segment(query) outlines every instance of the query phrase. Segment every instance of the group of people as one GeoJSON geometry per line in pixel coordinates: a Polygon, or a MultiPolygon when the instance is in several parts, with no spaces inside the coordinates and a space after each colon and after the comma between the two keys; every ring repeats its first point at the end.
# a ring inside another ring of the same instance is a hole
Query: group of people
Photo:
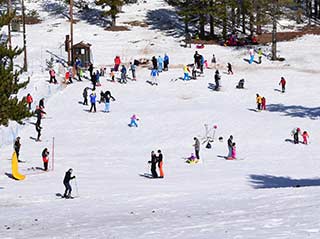
{"type": "Polygon", "coordinates": [[[168,54],[165,54],[164,57],[158,56],[158,58],[157,59],[154,55],[151,60],[152,64],[152,66],[150,75],[151,77],[151,81],[146,81],[148,82],[152,85],[158,85],[158,79],[159,73],[161,73],[163,71],[168,71],[169,67],[169,58],[168,54]]]}
{"type": "Polygon", "coordinates": [[[261,96],[258,94],[256,94],[256,100],[257,106],[257,110],[261,111],[262,110],[266,110],[266,98],[261,96]]]}
{"type": "Polygon", "coordinates": [[[163,165],[163,156],[161,151],[160,148],[157,152],[157,155],[153,150],[151,153],[151,160],[147,162],[150,164],[151,164],[151,173],[153,178],[164,178],[163,165]],[[158,165],[159,174],[159,176],[157,172],[157,167],[158,165]]]}
{"type": "Polygon", "coordinates": [[[300,134],[303,138],[303,142],[302,143],[307,145],[308,143],[308,141],[309,135],[307,131],[303,131],[303,133],[301,133],[301,129],[299,128],[295,128],[291,131],[291,135],[293,136],[293,143],[295,144],[299,144],[299,136],[300,134]]]}

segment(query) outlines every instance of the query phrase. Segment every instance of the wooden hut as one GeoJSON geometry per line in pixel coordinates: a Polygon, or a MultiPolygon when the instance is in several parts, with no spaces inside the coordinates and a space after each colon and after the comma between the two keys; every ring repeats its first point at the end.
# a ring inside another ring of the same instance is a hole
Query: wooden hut
{"type": "Polygon", "coordinates": [[[74,45],[73,44],[72,53],[72,61],[75,62],[77,57],[78,58],[81,60],[82,64],[84,67],[88,67],[88,66],[91,61],[91,49],[90,51],[91,44],[87,43],[85,43],[81,41],[81,42],[74,45]]]}

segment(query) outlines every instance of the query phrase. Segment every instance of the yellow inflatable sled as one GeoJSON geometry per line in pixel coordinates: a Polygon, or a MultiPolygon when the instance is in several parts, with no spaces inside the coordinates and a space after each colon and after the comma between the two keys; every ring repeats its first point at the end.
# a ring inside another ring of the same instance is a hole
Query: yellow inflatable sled
{"type": "Polygon", "coordinates": [[[15,151],[12,156],[12,177],[17,180],[23,180],[25,179],[25,175],[20,174],[18,171],[18,159],[15,151]]]}

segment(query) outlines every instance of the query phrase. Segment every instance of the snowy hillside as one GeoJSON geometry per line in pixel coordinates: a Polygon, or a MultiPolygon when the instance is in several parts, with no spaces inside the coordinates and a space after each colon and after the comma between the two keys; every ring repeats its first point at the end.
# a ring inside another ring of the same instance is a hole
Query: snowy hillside
{"type": "MultiPolygon", "coordinates": [[[[185,82],[180,79],[183,75],[182,65],[193,63],[194,45],[190,48],[180,47],[180,38],[154,25],[147,27],[133,27],[131,31],[111,32],[82,20],[75,25],[75,42],[91,42],[95,66],[107,66],[108,72],[116,54],[127,64],[130,60],[168,54],[170,58],[169,72],[160,73],[158,86],[152,86],[145,81],[150,79],[150,72],[147,68],[137,67],[137,82],[129,81],[126,85],[107,81],[108,75],[101,78],[102,86],[97,88],[96,94],[109,89],[117,101],[111,102],[111,113],[103,113],[104,104],[97,104],[97,113],[88,113],[89,107],[82,105],[82,92],[85,87],[91,87],[91,82],[86,80],[69,85],[49,85],[45,62],[50,56],[46,50],[65,58],[64,48],[59,49],[70,24],[63,17],[46,13],[41,2],[31,4],[40,11],[43,23],[27,27],[28,50],[30,71],[24,77],[31,76],[31,83],[20,95],[32,94],[36,103],[44,96],[47,118],[42,120],[42,143],[29,139],[37,135],[33,124],[37,118],[32,118],[12,134],[21,136],[21,159],[27,162],[19,164],[19,171],[27,176],[23,182],[10,179],[12,144],[1,146],[0,163],[0,238],[65,238],[156,239],[160,238],[207,239],[255,239],[259,238],[288,239],[320,238],[320,193],[319,120],[320,112],[319,99],[320,89],[317,84],[320,73],[319,66],[320,36],[305,36],[294,41],[279,43],[279,54],[287,59],[283,62],[270,62],[264,56],[261,64],[249,64],[243,60],[249,58],[247,48],[238,49],[209,45],[199,51],[209,62],[214,52],[221,75],[222,90],[218,93],[208,88],[209,83],[214,83],[214,69],[205,69],[203,77],[185,82]],[[205,132],[203,124],[218,125],[212,149],[207,149],[202,144],[200,152],[201,162],[192,166],[184,161],[193,151],[193,137],[203,138],[205,132]],[[162,149],[164,157],[164,179],[149,179],[138,175],[150,172],[150,151],[162,149]],[[46,146],[51,153],[53,136],[55,140],[54,156],[55,164],[54,171],[45,172],[28,170],[32,167],[42,167],[41,152],[46,146]],[[64,191],[62,182],[65,172],[72,167],[78,183],[72,182],[73,196],[79,196],[72,200],[61,199],[55,195],[64,191]],[[310,133],[310,145],[292,144],[290,132],[295,126],[310,133]],[[233,134],[239,160],[225,160],[228,151],[227,138],[233,134]],[[267,98],[267,111],[256,112],[256,92],[267,98]],[[139,117],[139,128],[127,127],[133,113],[139,117]],[[281,93],[279,83],[281,75],[287,79],[287,93],[281,93]],[[228,61],[232,63],[235,75],[225,74],[228,61]],[[245,78],[245,89],[235,89],[236,85],[241,78],[245,78]]],[[[139,21],[153,16],[173,9],[160,0],[125,7],[119,19],[120,23],[132,21],[137,12],[139,21]]],[[[14,34],[14,44],[22,44],[21,34],[14,34]]],[[[62,68],[55,65],[57,72],[63,74],[62,68]]]]}

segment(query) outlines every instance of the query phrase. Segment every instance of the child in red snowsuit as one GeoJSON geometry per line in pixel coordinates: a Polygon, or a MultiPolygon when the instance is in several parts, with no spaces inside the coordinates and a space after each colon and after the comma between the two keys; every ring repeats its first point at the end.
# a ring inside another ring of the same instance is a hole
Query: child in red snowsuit
{"type": "Polygon", "coordinates": [[[303,139],[303,144],[308,144],[308,140],[309,136],[307,132],[308,131],[304,131],[302,135],[303,139]]]}
{"type": "Polygon", "coordinates": [[[262,110],[266,110],[266,101],[265,97],[262,97],[261,106],[262,110]]]}
{"type": "Polygon", "coordinates": [[[284,77],[281,77],[281,82],[280,80],[279,85],[281,85],[282,89],[282,93],[286,92],[285,91],[286,79],[285,81],[284,77]]]}

